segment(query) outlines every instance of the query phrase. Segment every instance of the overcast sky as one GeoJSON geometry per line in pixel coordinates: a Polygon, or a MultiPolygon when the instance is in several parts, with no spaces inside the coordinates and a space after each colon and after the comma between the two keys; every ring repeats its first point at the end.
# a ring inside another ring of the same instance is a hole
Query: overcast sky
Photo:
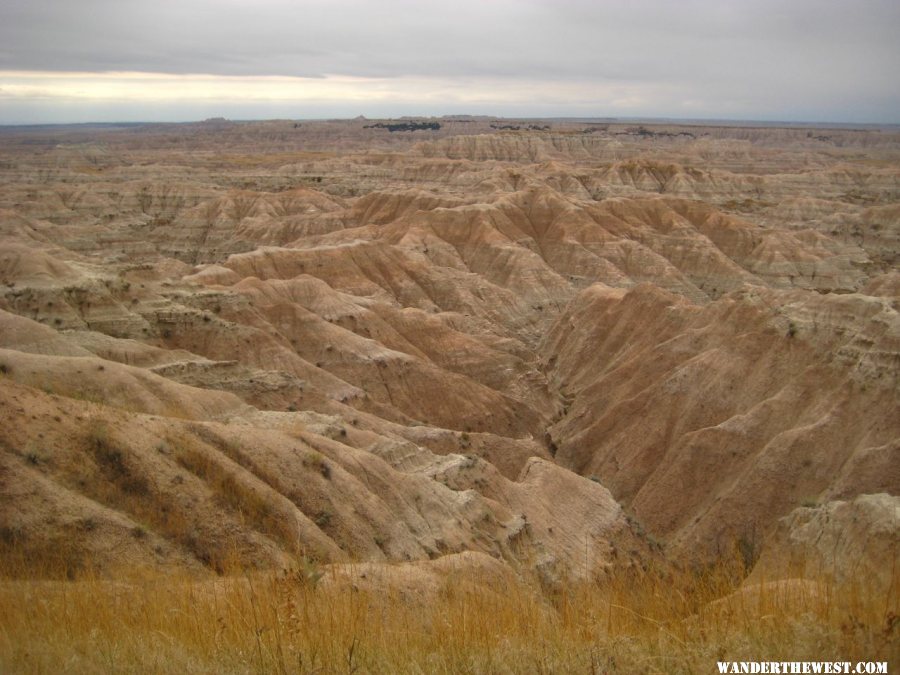
{"type": "Polygon", "coordinates": [[[444,0],[440,2],[327,0],[0,0],[0,123],[149,120],[174,121],[223,116],[235,119],[470,114],[513,116],[635,116],[900,123],[900,0],[444,0]]]}

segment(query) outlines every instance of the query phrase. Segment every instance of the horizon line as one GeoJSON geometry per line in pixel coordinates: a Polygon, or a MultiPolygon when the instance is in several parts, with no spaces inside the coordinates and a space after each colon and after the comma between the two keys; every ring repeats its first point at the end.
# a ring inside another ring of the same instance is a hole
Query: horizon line
{"type": "Polygon", "coordinates": [[[285,117],[229,118],[223,116],[177,120],[127,120],[105,121],[101,120],[70,122],[0,122],[0,129],[21,128],[45,128],[102,126],[106,127],[139,126],[172,126],[211,123],[227,123],[240,124],[274,122],[349,122],[357,120],[377,121],[411,119],[444,120],[451,121],[463,119],[482,120],[535,121],[553,121],[615,124],[623,123],[676,124],[688,126],[707,126],[717,124],[734,125],[777,125],[820,128],[832,126],[847,128],[865,127],[878,129],[900,127],[900,122],[862,122],[835,120],[820,121],[800,119],[794,120],[782,119],[707,117],[635,116],[519,116],[453,113],[441,115],[404,115],[371,117],[362,114],[351,117],[285,117]]]}

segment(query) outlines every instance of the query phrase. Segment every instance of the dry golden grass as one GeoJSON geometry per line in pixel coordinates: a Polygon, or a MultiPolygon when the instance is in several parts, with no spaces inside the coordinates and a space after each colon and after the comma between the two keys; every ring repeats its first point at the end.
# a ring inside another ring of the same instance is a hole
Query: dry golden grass
{"type": "Polygon", "coordinates": [[[771,584],[759,591],[735,594],[734,566],[723,565],[702,573],[632,572],[599,582],[572,582],[549,590],[527,578],[505,589],[487,588],[475,574],[460,570],[431,592],[411,597],[386,584],[382,593],[356,588],[345,575],[326,570],[323,579],[310,567],[289,575],[235,573],[229,576],[205,579],[151,575],[118,580],[83,578],[72,581],[8,581],[0,583],[0,672],[333,673],[714,673],[716,660],[888,660],[891,673],[898,664],[897,596],[810,582],[771,584]]]}

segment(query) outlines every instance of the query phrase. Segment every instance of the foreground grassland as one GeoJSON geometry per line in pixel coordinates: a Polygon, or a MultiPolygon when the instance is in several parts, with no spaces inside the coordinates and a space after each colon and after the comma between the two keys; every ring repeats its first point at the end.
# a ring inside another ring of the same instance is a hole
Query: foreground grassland
{"type": "Polygon", "coordinates": [[[352,582],[358,575],[352,568],[312,570],[286,575],[240,574],[211,579],[147,577],[116,581],[88,578],[66,581],[7,580],[0,584],[0,672],[292,673],[714,673],[716,660],[888,660],[891,673],[898,666],[898,607],[896,585],[888,595],[868,593],[862,588],[799,580],[737,588],[734,571],[723,566],[703,573],[633,572],[600,582],[571,582],[550,588],[525,580],[504,588],[490,588],[462,569],[439,587],[411,593],[397,584],[374,591],[352,582]]]}

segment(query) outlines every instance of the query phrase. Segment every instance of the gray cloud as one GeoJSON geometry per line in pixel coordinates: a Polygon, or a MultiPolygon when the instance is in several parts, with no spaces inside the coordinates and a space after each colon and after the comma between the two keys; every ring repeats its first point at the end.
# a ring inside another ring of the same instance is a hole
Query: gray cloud
{"type": "Polygon", "coordinates": [[[631,0],[461,0],[457,2],[330,0],[158,0],[154,2],[123,0],[0,0],[0,69],[54,71],[132,71],[180,74],[397,77],[456,78],[484,77],[524,81],[552,80],[602,84],[644,84],[673,90],[671,100],[648,101],[645,114],[671,115],[680,102],[697,101],[707,116],[730,115],[900,121],[900,89],[896,85],[900,54],[896,35],[900,26],[900,4],[894,0],[631,0]]]}

